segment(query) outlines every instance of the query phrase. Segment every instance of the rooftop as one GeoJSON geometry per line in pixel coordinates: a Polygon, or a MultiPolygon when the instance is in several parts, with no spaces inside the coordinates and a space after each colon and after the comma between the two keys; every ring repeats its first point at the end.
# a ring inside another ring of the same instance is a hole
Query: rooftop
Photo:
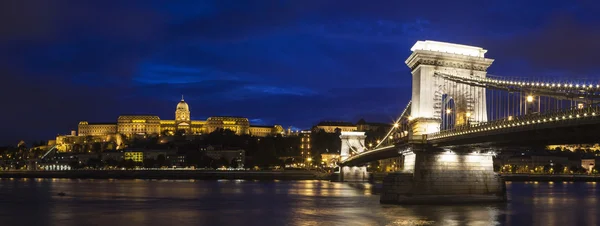
{"type": "Polygon", "coordinates": [[[88,122],[88,125],[116,125],[116,123],[114,122],[88,122]]]}
{"type": "Polygon", "coordinates": [[[353,123],[341,121],[322,121],[317,124],[317,126],[356,126],[353,123]]]}

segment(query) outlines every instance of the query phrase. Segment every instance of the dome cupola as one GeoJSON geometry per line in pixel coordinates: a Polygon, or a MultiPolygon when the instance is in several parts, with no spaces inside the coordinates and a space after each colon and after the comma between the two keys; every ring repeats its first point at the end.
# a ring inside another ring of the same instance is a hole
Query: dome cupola
{"type": "Polygon", "coordinates": [[[188,104],[185,102],[182,94],[182,98],[181,100],[177,105],[175,115],[175,120],[178,121],[190,121],[190,112],[188,104]]]}

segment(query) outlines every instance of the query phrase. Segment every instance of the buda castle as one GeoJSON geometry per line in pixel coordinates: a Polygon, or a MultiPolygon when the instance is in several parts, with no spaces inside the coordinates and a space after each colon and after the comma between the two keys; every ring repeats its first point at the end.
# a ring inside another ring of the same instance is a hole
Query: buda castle
{"type": "Polygon", "coordinates": [[[136,136],[169,136],[178,133],[185,135],[199,135],[213,132],[218,129],[227,129],[232,131],[239,135],[248,135],[260,137],[264,137],[272,135],[283,134],[284,131],[281,125],[266,126],[250,125],[248,118],[236,117],[227,117],[221,116],[208,118],[204,121],[198,120],[191,120],[189,107],[182,97],[181,101],[177,104],[175,112],[175,119],[171,120],[163,120],[154,115],[123,115],[119,116],[116,123],[93,123],[85,121],[79,122],[77,135],[74,130],[70,135],[56,137],[56,144],[61,144],[78,143],[79,138],[87,137],[102,141],[113,140],[118,135],[119,139],[130,139],[136,136]]]}

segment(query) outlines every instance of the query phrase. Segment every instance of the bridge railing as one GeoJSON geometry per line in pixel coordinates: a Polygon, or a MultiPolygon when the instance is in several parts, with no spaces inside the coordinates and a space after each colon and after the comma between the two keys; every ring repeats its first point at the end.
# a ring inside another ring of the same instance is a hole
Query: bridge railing
{"type": "Polygon", "coordinates": [[[517,126],[521,126],[534,125],[539,123],[543,123],[577,119],[600,116],[600,105],[595,105],[583,108],[571,108],[563,110],[554,111],[543,114],[530,114],[512,118],[508,118],[480,123],[476,125],[468,125],[458,126],[454,128],[427,135],[427,140],[431,140],[455,136],[467,134],[476,132],[480,132],[500,129],[517,126]]]}

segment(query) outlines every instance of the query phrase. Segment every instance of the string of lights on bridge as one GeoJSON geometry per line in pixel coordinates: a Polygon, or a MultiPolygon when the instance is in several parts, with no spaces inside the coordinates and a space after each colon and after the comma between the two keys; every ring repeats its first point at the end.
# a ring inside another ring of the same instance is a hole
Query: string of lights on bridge
{"type": "Polygon", "coordinates": [[[564,83],[556,82],[550,82],[528,81],[515,81],[509,80],[505,78],[499,79],[501,78],[479,77],[463,77],[449,74],[441,73],[437,72],[436,74],[446,77],[451,77],[455,79],[465,79],[483,83],[497,84],[504,85],[510,85],[524,87],[537,87],[544,88],[577,89],[600,89],[600,84],[588,84],[570,83],[562,82],[564,83]]]}
{"type": "Polygon", "coordinates": [[[503,119],[484,123],[477,125],[466,127],[461,127],[428,135],[427,139],[430,140],[438,139],[456,136],[464,135],[473,133],[490,131],[514,127],[518,127],[538,124],[551,123],[555,123],[560,121],[580,119],[587,117],[595,117],[600,116],[600,109],[597,107],[592,107],[585,109],[570,110],[562,112],[557,115],[550,116],[550,114],[546,115],[528,115],[516,118],[511,117],[503,119]]]}
{"type": "Polygon", "coordinates": [[[378,140],[376,145],[374,149],[376,149],[388,139],[393,139],[393,136],[391,135],[395,130],[399,129],[401,121],[403,118],[407,117],[407,113],[411,106],[412,102],[413,101],[409,101],[409,102],[400,115],[394,122],[393,126],[384,137],[383,140],[378,140]]]}

